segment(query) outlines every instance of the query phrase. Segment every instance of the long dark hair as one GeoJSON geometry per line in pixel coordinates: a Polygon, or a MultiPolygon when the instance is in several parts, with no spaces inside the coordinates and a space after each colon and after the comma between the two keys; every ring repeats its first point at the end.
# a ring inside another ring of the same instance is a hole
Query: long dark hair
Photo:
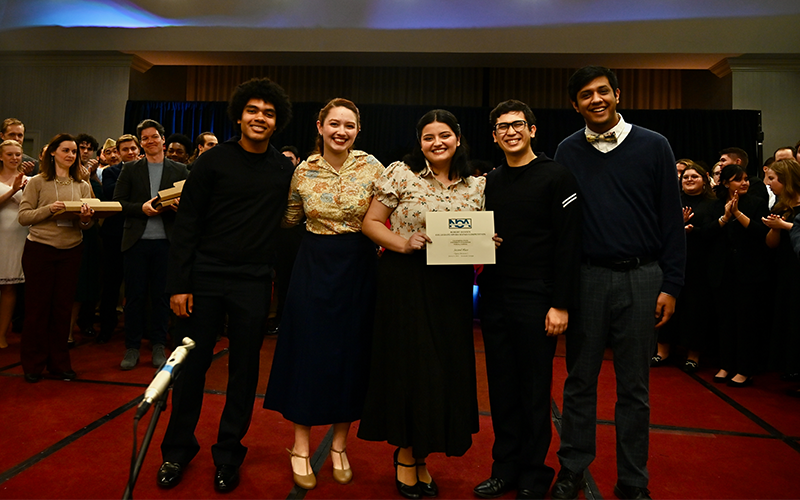
{"type": "Polygon", "coordinates": [[[423,128],[432,122],[439,122],[447,125],[460,140],[460,144],[457,148],[452,158],[448,176],[450,180],[469,177],[474,173],[468,162],[468,147],[465,140],[461,135],[461,129],[457,119],[451,112],[441,109],[436,109],[428,112],[420,118],[416,126],[416,134],[418,146],[403,158],[403,161],[413,172],[418,173],[425,169],[426,165],[426,160],[421,148],[421,137],[423,128]]]}
{"type": "MultiPolygon", "coordinates": [[[[74,142],[77,148],[78,143],[75,138],[69,134],[63,133],[55,136],[48,144],[45,150],[40,167],[40,173],[45,180],[52,180],[56,177],[55,162],[52,156],[58,148],[64,142],[74,142]]],[[[80,183],[81,179],[79,169],[80,163],[80,156],[76,150],[75,160],[69,168],[69,176],[75,181],[80,183]]]]}
{"type": "Polygon", "coordinates": [[[735,164],[729,164],[721,170],[719,184],[714,188],[718,199],[723,200],[728,200],[729,196],[729,192],[728,187],[724,185],[725,182],[729,182],[732,180],[740,180],[748,174],[742,166],[735,164]]]}

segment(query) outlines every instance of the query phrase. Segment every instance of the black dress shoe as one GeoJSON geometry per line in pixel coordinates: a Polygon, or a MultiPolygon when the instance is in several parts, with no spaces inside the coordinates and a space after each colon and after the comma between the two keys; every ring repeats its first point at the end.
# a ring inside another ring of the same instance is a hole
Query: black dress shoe
{"type": "Polygon", "coordinates": [[[70,381],[74,380],[77,376],[76,372],[72,370],[69,371],[68,371],[57,373],[51,373],[51,376],[56,379],[68,381],[70,381]]]}
{"type": "Polygon", "coordinates": [[[537,500],[545,498],[547,490],[539,491],[527,488],[521,488],[517,490],[516,499],[535,499],[537,500]]]}
{"type": "Polygon", "coordinates": [[[558,474],[556,481],[551,491],[551,498],[558,500],[569,500],[576,499],[579,493],[583,488],[585,483],[583,470],[579,473],[575,473],[564,467],[562,467],[558,474]]]}
{"type": "Polygon", "coordinates": [[[169,489],[179,484],[182,478],[183,467],[178,462],[163,462],[157,473],[157,484],[159,487],[169,489]]]}
{"type": "Polygon", "coordinates": [[[782,374],[779,378],[783,381],[795,382],[800,381],[800,373],[788,373],[786,374],[782,374]]]}
{"type": "Polygon", "coordinates": [[[659,355],[657,354],[651,357],[650,366],[653,367],[658,367],[663,366],[667,364],[669,358],[663,358],[659,355]]]}
{"type": "Polygon", "coordinates": [[[394,453],[393,457],[393,461],[395,469],[395,482],[398,492],[405,498],[412,500],[416,500],[422,498],[422,493],[420,487],[420,482],[418,481],[413,485],[408,485],[402,482],[398,478],[397,471],[399,466],[416,469],[416,463],[412,465],[400,463],[398,459],[400,448],[397,448],[394,453]]]}
{"type": "Polygon", "coordinates": [[[727,380],[727,386],[740,388],[749,386],[753,384],[753,378],[754,377],[750,376],[748,378],[741,382],[736,382],[732,379],[727,380]]]}
{"type": "MultiPolygon", "coordinates": [[[[423,496],[432,498],[438,496],[438,486],[435,482],[432,477],[430,483],[426,483],[418,479],[418,484],[420,491],[423,496]]],[[[426,466],[426,464],[423,460],[423,462],[416,462],[415,465],[417,467],[422,466],[426,466]]]]}
{"type": "Polygon", "coordinates": [[[491,477],[478,485],[473,490],[474,494],[480,498],[491,499],[499,497],[515,489],[515,485],[511,484],[510,481],[495,477],[491,477]]]}
{"type": "Polygon", "coordinates": [[[732,376],[729,374],[725,376],[721,376],[715,375],[713,378],[713,382],[718,383],[724,383],[728,381],[728,379],[732,376]]]}
{"type": "Polygon", "coordinates": [[[689,374],[696,373],[699,367],[699,366],[698,362],[693,360],[687,359],[684,364],[683,367],[683,371],[689,374]]]}
{"type": "Polygon", "coordinates": [[[617,497],[622,500],[642,500],[651,499],[649,490],[646,488],[626,485],[622,483],[617,483],[614,488],[614,492],[617,497]]]}
{"type": "Polygon", "coordinates": [[[423,496],[432,498],[438,496],[438,491],[439,493],[438,487],[432,477],[430,483],[426,483],[418,479],[418,484],[420,491],[423,496]]]}
{"type": "Polygon", "coordinates": [[[35,383],[39,382],[42,378],[43,377],[39,374],[31,374],[25,373],[24,376],[25,381],[29,383],[35,383]]]}
{"type": "Polygon", "coordinates": [[[219,492],[229,492],[234,490],[239,484],[239,466],[228,464],[217,466],[214,481],[214,487],[219,492]]]}

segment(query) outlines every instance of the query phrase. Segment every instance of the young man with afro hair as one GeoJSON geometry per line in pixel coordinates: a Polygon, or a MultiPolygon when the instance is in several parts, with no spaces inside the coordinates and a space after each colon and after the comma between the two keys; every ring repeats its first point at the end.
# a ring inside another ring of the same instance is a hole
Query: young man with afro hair
{"type": "Polygon", "coordinates": [[[173,390],[171,418],[161,447],[164,462],[158,472],[157,481],[160,487],[171,488],[180,481],[185,468],[201,448],[194,434],[202,406],[205,374],[211,364],[216,338],[223,330],[227,315],[229,348],[227,395],[219,426],[218,440],[211,449],[216,469],[213,485],[218,492],[230,492],[239,484],[239,470],[248,449],[240,443],[249,427],[258,382],[260,351],[271,292],[271,278],[276,257],[277,230],[286,205],[294,165],[269,142],[272,136],[291,120],[291,102],[281,87],[267,78],[249,80],[236,88],[229,102],[228,115],[240,128],[241,134],[207,151],[198,158],[183,189],[170,252],[167,290],[172,310],[178,317],[177,338],[190,337],[197,343],[184,363],[173,390]]]}

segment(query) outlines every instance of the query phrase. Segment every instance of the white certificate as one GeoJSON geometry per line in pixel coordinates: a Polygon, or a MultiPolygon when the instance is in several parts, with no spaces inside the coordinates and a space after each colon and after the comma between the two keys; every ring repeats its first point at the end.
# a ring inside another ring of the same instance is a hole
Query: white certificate
{"type": "Polygon", "coordinates": [[[495,245],[492,239],[494,232],[493,211],[464,211],[460,212],[426,212],[426,233],[433,242],[426,245],[428,265],[485,264],[495,264],[495,245]]]}

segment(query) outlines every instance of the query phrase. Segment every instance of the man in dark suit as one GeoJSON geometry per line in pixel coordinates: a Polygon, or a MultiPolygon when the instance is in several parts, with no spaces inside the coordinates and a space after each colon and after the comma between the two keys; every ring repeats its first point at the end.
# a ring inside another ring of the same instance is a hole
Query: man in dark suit
{"type": "Polygon", "coordinates": [[[120,366],[124,371],[134,368],[139,360],[139,351],[146,324],[145,301],[149,294],[151,304],[150,315],[152,326],[150,340],[153,347],[153,365],[158,367],[167,359],[164,351],[169,315],[169,298],[166,294],[167,261],[169,252],[169,240],[178,204],[166,208],[153,206],[159,190],[173,187],[173,183],[188,178],[188,171],[185,166],[167,159],[164,153],[165,131],[160,123],[149,119],[142,122],[136,127],[145,158],[124,165],[119,175],[114,192],[114,200],[120,202],[125,220],[121,248],[124,258],[124,270],[126,294],[125,317],[126,351],[120,366]]]}

